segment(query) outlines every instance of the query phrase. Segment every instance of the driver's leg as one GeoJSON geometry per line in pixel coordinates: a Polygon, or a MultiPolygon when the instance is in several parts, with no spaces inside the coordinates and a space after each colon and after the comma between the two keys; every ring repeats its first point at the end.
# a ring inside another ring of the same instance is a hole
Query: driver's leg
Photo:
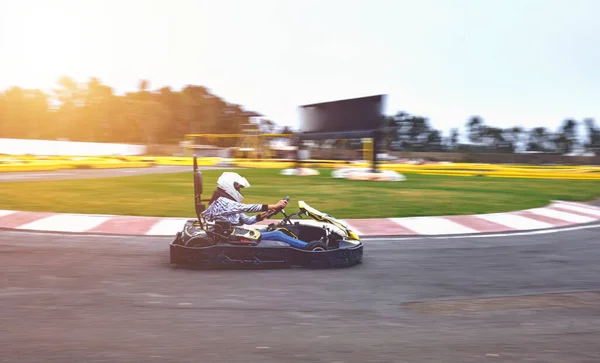
{"type": "Polygon", "coordinates": [[[289,244],[290,246],[302,249],[308,244],[305,242],[290,236],[280,231],[271,231],[269,232],[262,232],[262,239],[269,240],[274,240],[284,242],[289,244]]]}

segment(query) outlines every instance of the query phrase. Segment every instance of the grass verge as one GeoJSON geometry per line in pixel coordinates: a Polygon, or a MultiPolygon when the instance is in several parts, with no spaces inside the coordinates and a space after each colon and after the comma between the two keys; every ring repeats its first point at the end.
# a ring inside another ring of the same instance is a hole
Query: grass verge
{"type": "MultiPolygon", "coordinates": [[[[288,194],[291,198],[291,207],[287,211],[294,211],[297,200],[303,200],[318,209],[340,218],[370,218],[465,214],[501,212],[544,206],[552,199],[578,201],[585,201],[600,197],[600,180],[569,180],[513,179],[406,174],[408,180],[403,182],[374,182],[331,179],[329,169],[320,169],[322,175],[311,177],[281,176],[278,169],[248,169],[239,172],[247,177],[252,186],[245,193],[247,203],[274,203],[288,194]]],[[[73,213],[179,217],[193,217],[193,181],[191,172],[173,174],[162,174],[100,179],[22,182],[0,183],[0,209],[73,213]]],[[[203,171],[205,183],[204,198],[209,198],[221,171],[216,170],[203,171]]]]}

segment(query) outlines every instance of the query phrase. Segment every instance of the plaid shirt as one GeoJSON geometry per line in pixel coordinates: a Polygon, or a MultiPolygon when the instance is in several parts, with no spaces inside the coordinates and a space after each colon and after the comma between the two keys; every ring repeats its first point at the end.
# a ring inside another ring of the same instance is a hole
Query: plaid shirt
{"type": "Polygon", "coordinates": [[[247,217],[244,212],[256,212],[267,211],[267,205],[259,204],[242,204],[224,197],[219,197],[202,213],[206,221],[225,220],[235,225],[251,225],[257,222],[257,216],[247,217]]]}

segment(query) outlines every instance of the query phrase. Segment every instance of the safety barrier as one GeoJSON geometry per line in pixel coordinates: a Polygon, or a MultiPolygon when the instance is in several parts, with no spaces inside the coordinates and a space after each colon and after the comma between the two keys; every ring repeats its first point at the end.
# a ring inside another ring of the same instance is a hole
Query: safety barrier
{"type": "Polygon", "coordinates": [[[101,169],[124,168],[139,168],[152,166],[152,163],[148,162],[133,160],[129,160],[117,157],[61,157],[56,156],[52,157],[38,158],[29,156],[23,157],[12,157],[0,157],[0,172],[21,172],[44,171],[51,171],[69,169],[101,169]]]}
{"type": "MultiPolygon", "coordinates": [[[[406,164],[383,162],[378,165],[381,170],[390,170],[400,173],[408,173],[432,175],[465,176],[507,178],[583,179],[594,180],[600,180],[600,166],[566,166],[554,165],[544,166],[458,163],[406,164]]],[[[25,155],[23,156],[0,156],[0,172],[50,171],[64,169],[87,168],[136,168],[149,167],[155,165],[192,166],[192,157],[113,156],[99,157],[75,156],[37,156],[25,155]]],[[[216,166],[225,163],[233,166],[245,168],[277,168],[282,169],[295,167],[296,163],[292,160],[229,159],[214,158],[199,158],[197,163],[201,166],[216,166]]],[[[311,160],[302,162],[302,166],[317,168],[370,168],[370,163],[350,163],[346,161],[334,160],[311,160]]]]}

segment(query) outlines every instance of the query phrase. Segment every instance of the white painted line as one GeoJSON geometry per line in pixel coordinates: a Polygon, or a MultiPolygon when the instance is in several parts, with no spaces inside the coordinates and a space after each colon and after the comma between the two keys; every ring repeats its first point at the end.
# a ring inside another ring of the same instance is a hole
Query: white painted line
{"type": "Polygon", "coordinates": [[[31,176],[34,177],[40,177],[55,176],[59,176],[64,174],[62,173],[38,173],[31,176]]]}
{"type": "Polygon", "coordinates": [[[566,232],[589,229],[600,229],[600,223],[595,225],[590,225],[570,227],[551,229],[532,231],[518,232],[496,233],[461,236],[435,236],[429,237],[419,236],[397,237],[376,237],[378,238],[369,237],[364,239],[373,242],[383,242],[406,241],[412,240],[417,241],[425,239],[465,239],[488,238],[505,237],[522,236],[539,235],[566,232]]]}
{"type": "MultiPolygon", "coordinates": [[[[483,238],[504,237],[521,236],[538,235],[565,232],[575,231],[579,230],[588,229],[600,228],[600,225],[589,225],[585,226],[569,227],[564,228],[552,229],[541,230],[524,232],[508,233],[494,234],[485,234],[469,236],[462,236],[462,238],[483,238]]],[[[450,236],[446,237],[432,237],[438,239],[444,239],[459,238],[460,236],[450,236]]]]}
{"type": "Polygon", "coordinates": [[[145,233],[145,235],[160,236],[171,236],[182,230],[184,225],[189,218],[176,219],[170,218],[168,219],[163,219],[153,225],[149,231],[145,233]]]}
{"type": "Polygon", "coordinates": [[[476,217],[483,219],[515,229],[520,230],[539,229],[556,227],[554,225],[518,215],[509,213],[499,213],[497,214],[484,214],[476,215],[476,217]]]}
{"type": "Polygon", "coordinates": [[[579,203],[575,202],[561,201],[553,201],[554,203],[559,204],[566,205],[570,205],[580,207],[587,209],[591,209],[593,210],[600,211],[600,207],[594,206],[594,205],[579,203]]]}
{"type": "Polygon", "coordinates": [[[572,204],[562,203],[558,203],[557,206],[561,208],[570,210],[583,213],[594,215],[600,217],[600,210],[593,209],[572,204]]]}
{"type": "Polygon", "coordinates": [[[61,232],[84,232],[99,225],[109,219],[108,217],[83,216],[79,215],[60,214],[62,215],[54,215],[31,222],[18,227],[15,229],[22,229],[61,232]]]}
{"type": "Polygon", "coordinates": [[[562,220],[574,223],[587,223],[595,221],[596,219],[588,217],[560,211],[544,208],[533,209],[529,210],[529,212],[543,216],[562,220]]]}
{"type": "Polygon", "coordinates": [[[8,180],[15,179],[32,179],[45,177],[52,176],[56,176],[65,175],[62,173],[41,173],[37,174],[28,174],[8,175],[0,175],[0,179],[4,179],[8,180]]]}
{"type": "Polygon", "coordinates": [[[6,216],[9,215],[16,213],[15,211],[5,210],[0,210],[0,217],[6,216]]]}
{"type": "Polygon", "coordinates": [[[389,218],[394,222],[421,235],[433,235],[456,234],[462,234],[477,233],[478,231],[444,218],[436,217],[415,217],[413,218],[389,218]]]}

